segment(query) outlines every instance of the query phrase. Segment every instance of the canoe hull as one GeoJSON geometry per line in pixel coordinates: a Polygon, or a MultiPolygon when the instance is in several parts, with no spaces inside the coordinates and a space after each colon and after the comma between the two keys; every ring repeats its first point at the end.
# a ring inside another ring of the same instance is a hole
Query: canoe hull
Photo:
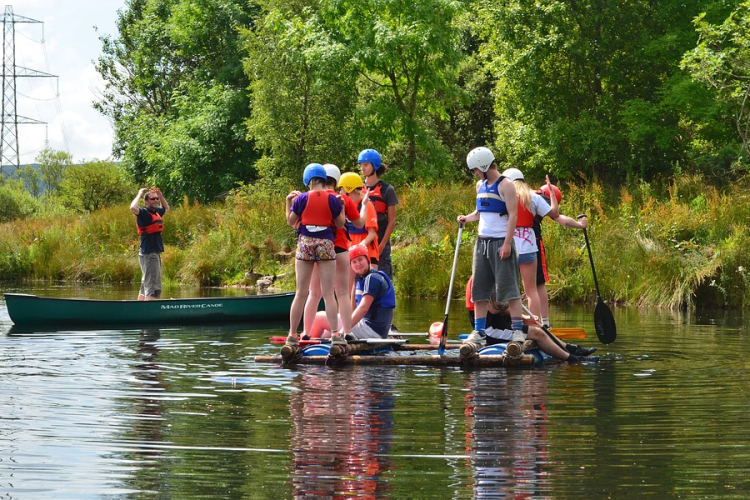
{"type": "Polygon", "coordinates": [[[175,299],[148,301],[124,300],[100,300],[39,297],[35,295],[4,293],[9,316],[16,326],[66,327],[71,326],[121,326],[246,323],[280,321],[288,317],[294,293],[259,295],[240,297],[222,297],[175,299]]]}

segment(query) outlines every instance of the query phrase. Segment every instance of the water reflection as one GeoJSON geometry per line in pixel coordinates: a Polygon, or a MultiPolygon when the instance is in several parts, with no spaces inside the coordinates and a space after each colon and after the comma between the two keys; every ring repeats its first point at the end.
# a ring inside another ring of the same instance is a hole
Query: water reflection
{"type": "Polygon", "coordinates": [[[373,377],[373,370],[357,370],[335,371],[320,366],[307,370],[294,381],[296,391],[290,395],[290,411],[293,423],[291,431],[291,445],[294,455],[291,474],[295,498],[344,498],[354,496],[367,499],[384,498],[390,491],[387,479],[388,473],[393,467],[389,454],[393,439],[393,418],[395,377],[391,376],[373,377]]]}
{"type": "Polygon", "coordinates": [[[531,498],[540,499],[550,498],[543,493],[549,489],[547,473],[545,469],[549,444],[547,431],[546,386],[547,374],[543,371],[510,372],[491,370],[473,372],[468,379],[468,390],[465,400],[467,450],[472,450],[470,461],[473,473],[474,498],[481,499],[510,498],[519,500],[531,498]]]}

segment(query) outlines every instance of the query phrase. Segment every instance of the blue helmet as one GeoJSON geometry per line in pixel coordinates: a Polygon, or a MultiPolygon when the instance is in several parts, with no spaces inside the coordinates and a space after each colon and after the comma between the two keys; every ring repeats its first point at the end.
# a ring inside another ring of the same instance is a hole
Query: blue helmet
{"type": "Polygon", "coordinates": [[[360,152],[358,156],[358,163],[367,162],[371,162],[375,171],[380,169],[382,161],[381,156],[376,150],[372,149],[365,149],[360,152]]]}
{"type": "Polygon", "coordinates": [[[327,177],[325,168],[321,164],[317,163],[309,163],[305,168],[303,175],[303,181],[306,187],[310,182],[314,178],[321,178],[325,182],[327,177]]]}

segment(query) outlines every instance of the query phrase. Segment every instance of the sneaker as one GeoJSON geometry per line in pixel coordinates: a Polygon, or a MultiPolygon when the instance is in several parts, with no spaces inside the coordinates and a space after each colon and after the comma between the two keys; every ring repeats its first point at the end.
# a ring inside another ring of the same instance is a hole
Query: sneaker
{"type": "Polygon", "coordinates": [[[331,337],[331,344],[334,345],[340,345],[345,344],[348,342],[341,335],[337,334],[333,334],[331,337]]]}
{"type": "Polygon", "coordinates": [[[512,342],[514,342],[523,343],[526,339],[526,334],[521,330],[513,330],[512,338],[512,342]]]}
{"type": "Polygon", "coordinates": [[[346,333],[345,335],[344,333],[344,338],[347,342],[357,340],[357,338],[351,333],[346,333]]]}
{"type": "Polygon", "coordinates": [[[577,356],[588,356],[596,351],[597,347],[586,348],[575,344],[566,344],[566,351],[577,356]]]}
{"type": "Polygon", "coordinates": [[[478,331],[475,330],[462,342],[467,344],[470,343],[481,345],[484,345],[486,342],[486,335],[478,331]]]}
{"type": "Polygon", "coordinates": [[[299,342],[296,336],[297,335],[289,335],[286,340],[285,344],[287,345],[294,346],[299,346],[299,342]]]}
{"type": "Polygon", "coordinates": [[[309,340],[311,339],[310,335],[306,334],[302,334],[300,338],[302,340],[309,340]]]}

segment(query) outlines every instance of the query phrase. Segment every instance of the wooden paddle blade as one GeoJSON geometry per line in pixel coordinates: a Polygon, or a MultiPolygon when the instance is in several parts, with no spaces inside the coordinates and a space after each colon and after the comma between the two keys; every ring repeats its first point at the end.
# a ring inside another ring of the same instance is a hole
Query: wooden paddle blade
{"type": "Polygon", "coordinates": [[[551,328],[550,330],[552,334],[561,339],[582,339],[586,338],[586,331],[582,328],[551,328]]]}
{"type": "Polygon", "coordinates": [[[610,309],[603,301],[599,300],[594,312],[594,324],[599,341],[604,344],[609,344],[614,342],[617,336],[615,320],[610,309]]]}

